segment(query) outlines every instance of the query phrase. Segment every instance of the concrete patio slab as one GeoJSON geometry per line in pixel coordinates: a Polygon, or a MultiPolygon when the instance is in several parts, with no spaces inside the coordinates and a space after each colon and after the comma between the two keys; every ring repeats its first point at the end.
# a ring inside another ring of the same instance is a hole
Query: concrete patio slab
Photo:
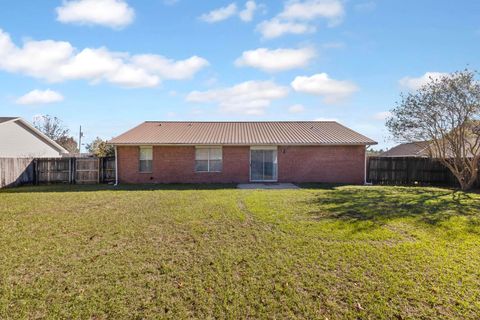
{"type": "Polygon", "coordinates": [[[300,188],[296,185],[292,183],[249,183],[245,184],[238,184],[237,187],[239,189],[298,189],[300,188]]]}

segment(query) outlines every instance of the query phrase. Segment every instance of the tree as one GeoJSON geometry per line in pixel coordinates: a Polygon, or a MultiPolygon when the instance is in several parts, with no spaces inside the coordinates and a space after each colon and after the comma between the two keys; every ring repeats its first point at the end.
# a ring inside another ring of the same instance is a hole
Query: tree
{"type": "Polygon", "coordinates": [[[65,127],[60,119],[56,117],[48,115],[42,115],[36,119],[33,123],[36,129],[37,129],[43,133],[48,137],[53,140],[59,144],[71,153],[78,153],[78,144],[74,138],[70,134],[69,129],[65,127]]]}
{"type": "Polygon", "coordinates": [[[386,126],[395,139],[401,142],[429,141],[428,151],[431,157],[437,159],[453,173],[457,179],[462,190],[470,189],[476,181],[478,174],[478,165],[480,158],[480,93],[480,84],[475,78],[477,72],[466,70],[447,75],[438,79],[432,79],[416,92],[403,95],[392,111],[392,115],[387,121],[386,126]]]}
{"type": "Polygon", "coordinates": [[[367,151],[367,155],[370,156],[378,156],[385,152],[383,149],[378,149],[368,148],[367,151]]]}
{"type": "Polygon", "coordinates": [[[107,142],[103,140],[99,137],[98,137],[89,144],[87,144],[87,150],[91,153],[98,157],[105,157],[114,156],[115,154],[114,146],[107,144],[107,142]]]}
{"type": "Polygon", "coordinates": [[[69,132],[69,129],[63,126],[62,122],[59,118],[48,115],[43,115],[36,118],[33,124],[39,130],[47,136],[53,140],[57,140],[64,137],[68,136],[69,132]]]}
{"type": "Polygon", "coordinates": [[[63,147],[70,153],[78,153],[79,151],[78,146],[78,142],[72,137],[60,137],[56,142],[60,144],[63,147]]]}

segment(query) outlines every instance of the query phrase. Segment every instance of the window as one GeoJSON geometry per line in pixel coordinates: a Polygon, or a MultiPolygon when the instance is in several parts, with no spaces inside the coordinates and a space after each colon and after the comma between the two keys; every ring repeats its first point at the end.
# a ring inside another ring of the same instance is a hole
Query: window
{"type": "Polygon", "coordinates": [[[139,172],[144,172],[148,173],[152,172],[152,167],[153,151],[151,146],[142,146],[141,148],[140,146],[139,159],[139,172]]]}
{"type": "Polygon", "coordinates": [[[195,172],[222,172],[222,147],[196,147],[196,153],[195,172]]]}

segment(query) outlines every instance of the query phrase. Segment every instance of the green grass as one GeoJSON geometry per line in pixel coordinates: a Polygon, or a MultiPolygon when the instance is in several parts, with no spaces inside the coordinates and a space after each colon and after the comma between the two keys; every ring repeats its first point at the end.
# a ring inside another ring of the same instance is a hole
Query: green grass
{"type": "Polygon", "coordinates": [[[45,186],[0,190],[0,319],[44,318],[89,319],[227,318],[376,319],[477,318],[480,313],[480,195],[435,188],[305,186],[299,190],[238,190],[223,186],[198,187],[197,191],[188,186],[168,186],[155,188],[126,186],[115,190],[110,186],[45,186]]]}

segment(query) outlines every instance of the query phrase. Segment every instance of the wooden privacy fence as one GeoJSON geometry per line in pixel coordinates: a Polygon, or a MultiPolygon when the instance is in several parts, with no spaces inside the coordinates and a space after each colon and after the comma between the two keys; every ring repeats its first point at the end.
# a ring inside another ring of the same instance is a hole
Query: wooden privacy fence
{"type": "Polygon", "coordinates": [[[109,183],[115,181],[115,157],[108,157],[106,158],[43,158],[33,159],[11,158],[0,158],[0,187],[13,186],[24,184],[61,183],[78,184],[86,184],[109,183]]]}
{"type": "Polygon", "coordinates": [[[23,184],[33,183],[35,180],[34,159],[20,158],[22,159],[12,158],[0,158],[0,188],[12,186],[17,186],[23,184]]]}
{"type": "Polygon", "coordinates": [[[369,157],[367,167],[367,181],[377,184],[404,185],[422,184],[425,185],[436,185],[459,186],[456,177],[451,173],[449,169],[442,165],[438,160],[429,158],[403,157],[369,157]]]}

